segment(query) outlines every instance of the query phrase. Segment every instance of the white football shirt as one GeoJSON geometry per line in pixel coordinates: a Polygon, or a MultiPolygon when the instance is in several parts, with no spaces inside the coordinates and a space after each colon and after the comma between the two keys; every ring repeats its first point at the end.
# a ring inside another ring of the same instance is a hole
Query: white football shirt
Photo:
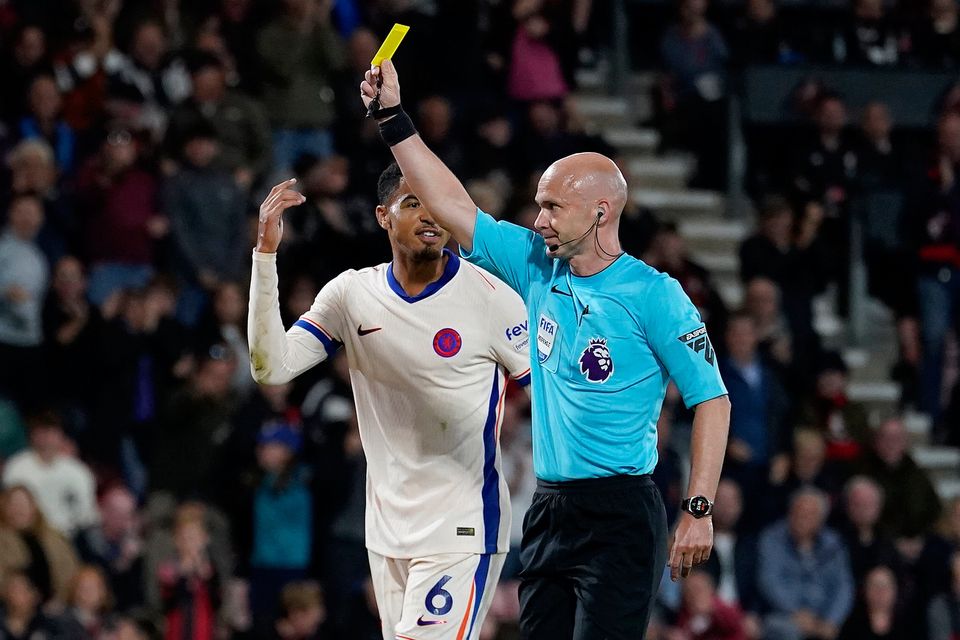
{"type": "Polygon", "coordinates": [[[529,383],[527,315],[520,296],[494,276],[446,251],[448,258],[444,274],[416,297],[408,296],[393,276],[391,263],[342,273],[323,287],[311,308],[285,334],[279,311],[275,255],[254,252],[248,325],[252,372],[258,383],[284,383],[325,359],[343,345],[346,349],[362,442],[367,460],[366,505],[366,546],[372,551],[390,558],[414,558],[443,553],[505,553],[509,547],[510,513],[508,490],[501,469],[499,434],[503,398],[508,374],[524,385],[529,383]]]}

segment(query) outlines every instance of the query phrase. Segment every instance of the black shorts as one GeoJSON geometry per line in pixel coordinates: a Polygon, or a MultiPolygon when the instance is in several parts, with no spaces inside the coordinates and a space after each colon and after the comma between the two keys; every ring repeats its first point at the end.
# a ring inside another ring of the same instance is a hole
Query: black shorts
{"type": "Polygon", "coordinates": [[[667,532],[666,518],[661,495],[649,476],[616,476],[559,483],[539,482],[531,507],[525,516],[521,554],[522,570],[520,575],[521,635],[526,640],[642,640],[666,562],[667,532]]]}

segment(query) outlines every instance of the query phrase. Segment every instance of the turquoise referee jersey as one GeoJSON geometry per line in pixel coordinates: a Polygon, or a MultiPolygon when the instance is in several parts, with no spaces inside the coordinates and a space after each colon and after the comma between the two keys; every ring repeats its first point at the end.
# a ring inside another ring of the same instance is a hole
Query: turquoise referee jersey
{"type": "Polygon", "coordinates": [[[625,253],[599,273],[584,278],[573,274],[567,261],[547,257],[543,237],[517,225],[498,221],[478,210],[472,252],[463,257],[495,274],[523,296],[528,312],[528,332],[517,332],[513,339],[530,339],[532,369],[534,468],[537,477],[551,482],[626,474],[633,475],[651,473],[657,462],[657,423],[669,379],[675,382],[687,407],[727,394],[702,318],[677,281],[625,253]]]}

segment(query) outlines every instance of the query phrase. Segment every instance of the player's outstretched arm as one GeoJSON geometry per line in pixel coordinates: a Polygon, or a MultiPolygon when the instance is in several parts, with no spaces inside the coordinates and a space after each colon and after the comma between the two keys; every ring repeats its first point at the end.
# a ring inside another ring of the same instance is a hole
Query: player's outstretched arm
{"type": "Polygon", "coordinates": [[[273,187],[260,207],[257,243],[253,256],[253,263],[248,314],[248,336],[252,375],[257,382],[264,384],[283,384],[322,359],[326,355],[303,336],[287,334],[284,330],[279,305],[278,280],[276,265],[276,252],[279,246],[283,230],[282,214],[286,209],[304,203],[304,196],[292,188],[296,180],[290,179],[273,187]]]}
{"type": "MultiPolygon", "coordinates": [[[[476,206],[459,180],[429,148],[416,133],[397,142],[393,140],[413,130],[407,115],[401,111],[395,115],[379,118],[381,133],[391,150],[408,184],[441,226],[450,232],[454,239],[467,251],[471,251],[477,210],[476,206]]],[[[361,96],[365,107],[369,108],[370,103],[377,95],[377,81],[382,75],[382,84],[379,97],[380,111],[391,110],[401,104],[397,71],[391,60],[385,59],[381,65],[366,72],[365,79],[361,84],[361,96]]]]}

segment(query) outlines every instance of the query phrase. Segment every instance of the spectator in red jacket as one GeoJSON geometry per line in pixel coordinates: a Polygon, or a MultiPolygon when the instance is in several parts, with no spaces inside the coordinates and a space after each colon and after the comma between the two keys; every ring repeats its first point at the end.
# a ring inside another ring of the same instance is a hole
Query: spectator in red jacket
{"type": "Polygon", "coordinates": [[[743,616],[738,607],[724,603],[716,594],[713,580],[706,571],[695,571],[683,582],[682,603],[675,626],[666,632],[666,640],[747,640],[743,624],[743,616]]]}

